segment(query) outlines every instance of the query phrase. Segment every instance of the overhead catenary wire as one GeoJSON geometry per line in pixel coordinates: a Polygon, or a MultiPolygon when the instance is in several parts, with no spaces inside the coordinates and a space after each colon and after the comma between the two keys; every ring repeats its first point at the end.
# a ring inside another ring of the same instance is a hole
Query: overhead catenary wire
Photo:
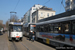
{"type": "MultiPolygon", "coordinates": [[[[60,4],[60,7],[59,12],[61,12],[61,6],[62,4],[60,4]]],[[[60,2],[62,3],[62,1],[60,2]]]]}
{"type": "Polygon", "coordinates": [[[42,5],[44,5],[50,1],[51,0],[49,0],[42,5]]]}
{"type": "Polygon", "coordinates": [[[61,2],[61,3],[65,9],[64,3],[63,5],[63,0],[61,2]]]}
{"type": "Polygon", "coordinates": [[[20,0],[18,0],[18,1],[14,9],[14,12],[16,8],[20,0]]]}
{"type": "Polygon", "coordinates": [[[61,11],[61,4],[65,10],[65,7],[63,3],[63,0],[61,0],[60,9],[59,11],[61,11]]]}

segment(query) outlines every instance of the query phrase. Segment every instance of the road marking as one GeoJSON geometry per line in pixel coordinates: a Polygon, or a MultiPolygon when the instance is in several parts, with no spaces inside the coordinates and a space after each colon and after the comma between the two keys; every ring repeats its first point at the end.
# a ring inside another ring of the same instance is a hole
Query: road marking
{"type": "Polygon", "coordinates": [[[27,46],[25,46],[21,41],[20,43],[28,50],[29,50],[27,46]]]}

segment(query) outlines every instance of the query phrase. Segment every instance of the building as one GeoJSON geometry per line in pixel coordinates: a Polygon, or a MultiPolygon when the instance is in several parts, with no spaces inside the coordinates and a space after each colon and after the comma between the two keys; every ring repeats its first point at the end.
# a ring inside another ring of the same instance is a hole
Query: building
{"type": "Polygon", "coordinates": [[[67,11],[63,13],[58,14],[51,17],[45,18],[38,21],[38,22],[42,22],[50,20],[53,20],[58,18],[69,17],[73,15],[75,15],[75,10],[70,10],[72,11],[67,11]]]}
{"type": "Polygon", "coordinates": [[[30,10],[26,12],[24,16],[23,21],[25,23],[30,23],[30,10]]]}
{"type": "Polygon", "coordinates": [[[67,11],[74,10],[75,8],[75,0],[66,0],[65,3],[66,4],[65,9],[67,11]]]}
{"type": "Polygon", "coordinates": [[[48,8],[44,6],[44,7],[41,8],[34,12],[33,11],[32,18],[32,23],[36,23],[40,20],[45,18],[50,17],[55,15],[55,11],[53,10],[51,9],[53,8],[48,8]]]}
{"type": "Polygon", "coordinates": [[[37,4],[39,5],[35,5],[28,10],[24,15],[24,21],[23,19],[24,23],[32,23],[32,13],[41,8],[42,7],[44,6],[37,4]]]}
{"type": "Polygon", "coordinates": [[[0,24],[3,24],[3,20],[0,20],[0,24]]]}

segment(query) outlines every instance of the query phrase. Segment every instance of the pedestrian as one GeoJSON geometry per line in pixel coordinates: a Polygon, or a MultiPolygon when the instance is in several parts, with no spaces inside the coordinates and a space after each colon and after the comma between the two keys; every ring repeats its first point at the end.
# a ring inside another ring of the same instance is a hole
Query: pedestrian
{"type": "Polygon", "coordinates": [[[35,39],[35,32],[33,30],[32,39],[33,43],[35,39]]]}
{"type": "Polygon", "coordinates": [[[29,34],[29,42],[32,38],[32,32],[34,31],[30,31],[29,34]]]}

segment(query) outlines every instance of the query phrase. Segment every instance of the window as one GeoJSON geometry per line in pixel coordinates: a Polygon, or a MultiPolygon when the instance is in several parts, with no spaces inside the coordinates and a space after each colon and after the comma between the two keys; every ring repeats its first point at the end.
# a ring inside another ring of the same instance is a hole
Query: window
{"type": "Polygon", "coordinates": [[[35,10],[37,9],[32,9],[35,10]]]}
{"type": "Polygon", "coordinates": [[[30,25],[30,31],[36,31],[36,25],[30,25]]]}
{"type": "Polygon", "coordinates": [[[36,26],[36,31],[39,32],[40,28],[39,26],[36,26]]]}
{"type": "Polygon", "coordinates": [[[36,30],[37,28],[37,33],[38,31],[41,32],[48,32],[49,28],[48,25],[39,25],[41,26],[37,26],[36,30]]]}
{"type": "Polygon", "coordinates": [[[15,32],[18,31],[22,31],[22,26],[13,26],[13,29],[11,29],[15,32]]]}
{"type": "Polygon", "coordinates": [[[39,24],[36,28],[36,31],[39,32],[43,32],[44,27],[40,25],[39,24]]]}
{"type": "Polygon", "coordinates": [[[49,18],[49,13],[47,15],[49,18]]]}
{"type": "Polygon", "coordinates": [[[43,13],[41,11],[41,16],[43,16],[43,13]]]}
{"type": "Polygon", "coordinates": [[[28,32],[28,27],[25,27],[24,30],[26,32],[28,32]]]}
{"type": "Polygon", "coordinates": [[[53,17],[53,12],[52,15],[53,17]]]}
{"type": "Polygon", "coordinates": [[[63,33],[65,33],[70,34],[71,32],[71,26],[70,22],[65,22],[61,24],[63,25],[62,26],[63,30],[62,29],[63,33]]]}
{"type": "Polygon", "coordinates": [[[49,24],[49,32],[52,33],[53,33],[53,24],[49,24]]]}
{"type": "Polygon", "coordinates": [[[75,21],[73,21],[72,24],[73,25],[72,28],[72,33],[75,34],[75,21]]]}
{"type": "Polygon", "coordinates": [[[59,28],[58,25],[59,24],[54,24],[54,33],[58,33],[59,28]]]}
{"type": "Polygon", "coordinates": [[[47,24],[45,25],[44,26],[44,32],[48,32],[49,30],[49,25],[47,24]]]}
{"type": "Polygon", "coordinates": [[[44,32],[44,26],[42,24],[40,27],[40,32],[44,32]]]}

